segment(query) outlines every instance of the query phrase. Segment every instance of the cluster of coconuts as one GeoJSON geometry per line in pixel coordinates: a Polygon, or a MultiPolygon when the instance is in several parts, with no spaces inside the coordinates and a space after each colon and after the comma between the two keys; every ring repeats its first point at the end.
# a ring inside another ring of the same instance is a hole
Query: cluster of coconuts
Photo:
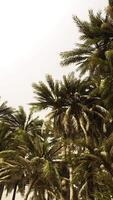
{"type": "Polygon", "coordinates": [[[106,13],[113,19],[113,6],[109,5],[108,5],[106,9],[106,13]]]}
{"type": "Polygon", "coordinates": [[[106,59],[108,60],[113,59],[113,49],[109,50],[108,49],[105,53],[106,59]]]}
{"type": "Polygon", "coordinates": [[[109,5],[108,5],[106,9],[106,12],[107,16],[111,17],[109,19],[109,21],[105,22],[102,23],[101,28],[101,29],[106,31],[110,29],[108,28],[110,28],[112,23],[109,22],[113,20],[113,6],[109,5]]]}
{"type": "Polygon", "coordinates": [[[110,49],[106,51],[105,52],[100,49],[96,49],[93,53],[94,56],[97,57],[102,58],[102,56],[105,56],[105,57],[108,61],[112,60],[113,62],[113,49],[110,49]],[[104,54],[105,55],[103,55],[103,54],[104,54]]]}
{"type": "Polygon", "coordinates": [[[103,50],[102,50],[99,48],[98,48],[93,51],[93,55],[97,56],[95,57],[100,57],[100,59],[103,55],[103,50]]]}
{"type": "Polygon", "coordinates": [[[109,22],[103,22],[101,25],[101,30],[106,31],[108,31],[110,29],[111,25],[109,22]]]}
{"type": "Polygon", "coordinates": [[[64,178],[61,182],[62,190],[66,191],[67,189],[67,182],[64,178]]]}

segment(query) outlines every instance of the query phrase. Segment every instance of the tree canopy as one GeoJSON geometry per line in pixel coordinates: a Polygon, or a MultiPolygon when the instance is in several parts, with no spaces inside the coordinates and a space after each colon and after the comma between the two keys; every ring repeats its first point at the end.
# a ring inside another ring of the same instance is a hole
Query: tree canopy
{"type": "Polygon", "coordinates": [[[12,200],[16,200],[16,193],[20,193],[23,200],[101,200],[109,200],[113,199],[113,1],[109,0],[104,17],[101,12],[94,14],[93,10],[89,10],[89,21],[82,21],[75,15],[73,19],[80,32],[80,40],[73,50],[61,52],[61,65],[65,66],[73,64],[80,73],[80,77],[76,77],[73,72],[63,76],[62,81],[54,80],[51,75],[46,75],[46,82],[33,83],[34,100],[30,104],[30,112],[27,114],[21,105],[17,110],[7,106],[7,102],[0,103],[0,199],[2,199],[3,192],[6,191],[7,195],[12,194],[12,200]],[[40,120],[40,111],[47,110],[47,116],[40,120]]]}

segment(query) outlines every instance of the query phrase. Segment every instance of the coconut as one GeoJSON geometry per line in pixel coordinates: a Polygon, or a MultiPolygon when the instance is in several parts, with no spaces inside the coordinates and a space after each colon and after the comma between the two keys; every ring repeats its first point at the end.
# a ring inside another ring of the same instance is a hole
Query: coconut
{"type": "Polygon", "coordinates": [[[108,59],[108,60],[112,58],[113,58],[113,50],[109,50],[105,52],[106,59],[108,59]]]}
{"type": "Polygon", "coordinates": [[[61,182],[62,191],[66,192],[67,190],[67,182],[64,178],[61,182]]]}
{"type": "Polygon", "coordinates": [[[101,24],[101,29],[105,31],[110,29],[110,25],[111,26],[108,22],[105,22],[101,24]]]}
{"type": "Polygon", "coordinates": [[[93,55],[96,59],[97,57],[103,59],[105,58],[104,51],[102,48],[99,48],[93,51],[93,55]]]}
{"type": "Polygon", "coordinates": [[[66,180],[64,178],[61,182],[61,185],[64,186],[67,184],[66,180]]]}
{"type": "Polygon", "coordinates": [[[107,5],[106,12],[111,18],[113,18],[113,8],[110,4],[108,7],[107,5]]]}

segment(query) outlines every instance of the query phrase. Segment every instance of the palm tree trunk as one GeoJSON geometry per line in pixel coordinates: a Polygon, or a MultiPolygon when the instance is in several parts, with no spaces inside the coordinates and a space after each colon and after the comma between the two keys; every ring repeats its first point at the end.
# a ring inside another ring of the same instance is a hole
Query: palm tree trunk
{"type": "Polygon", "coordinates": [[[40,190],[39,195],[40,200],[45,200],[45,195],[44,190],[40,190]]]}
{"type": "Polygon", "coordinates": [[[87,180],[87,200],[95,200],[94,195],[93,186],[93,182],[91,176],[90,179],[87,180]]]}
{"type": "Polygon", "coordinates": [[[67,200],[65,199],[64,198],[61,194],[60,196],[60,200],[67,200]]]}
{"type": "Polygon", "coordinates": [[[13,193],[12,200],[15,200],[16,196],[16,192],[18,184],[18,182],[17,182],[14,187],[13,193]]]}
{"type": "Polygon", "coordinates": [[[0,184],[0,200],[2,199],[2,197],[4,189],[4,185],[2,184],[0,184]]]}
{"type": "Polygon", "coordinates": [[[45,190],[45,200],[49,200],[49,197],[48,192],[49,191],[45,190]]]}
{"type": "Polygon", "coordinates": [[[69,167],[69,172],[70,186],[70,200],[74,200],[74,196],[73,183],[73,171],[72,167],[69,167]]]}
{"type": "Polygon", "coordinates": [[[93,171],[92,168],[92,167],[91,165],[88,171],[87,184],[86,190],[87,200],[95,200],[94,193],[94,183],[92,171],[93,171]]]}
{"type": "Polygon", "coordinates": [[[81,199],[81,195],[83,190],[86,188],[87,182],[85,182],[82,186],[80,190],[79,191],[78,195],[78,199],[81,199]]]}
{"type": "Polygon", "coordinates": [[[35,188],[34,193],[34,198],[32,199],[36,200],[39,200],[39,197],[37,193],[37,190],[35,188]]]}
{"type": "Polygon", "coordinates": [[[32,188],[32,187],[34,184],[37,178],[36,178],[30,182],[27,193],[26,194],[24,200],[27,200],[32,188]]]}

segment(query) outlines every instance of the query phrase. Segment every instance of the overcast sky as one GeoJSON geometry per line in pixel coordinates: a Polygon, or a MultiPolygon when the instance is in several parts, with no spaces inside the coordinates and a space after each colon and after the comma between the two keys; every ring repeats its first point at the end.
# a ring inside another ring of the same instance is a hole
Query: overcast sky
{"type": "Polygon", "coordinates": [[[92,8],[96,11],[101,9],[103,10],[107,4],[107,0],[40,0],[0,0],[0,95],[3,100],[7,100],[11,106],[18,107],[16,106],[21,105],[26,106],[26,104],[33,101],[32,83],[40,80],[44,80],[45,74],[53,74],[54,77],[59,78],[63,74],[68,72],[74,70],[74,68],[64,68],[66,69],[60,67],[60,61],[59,52],[72,49],[77,41],[78,37],[77,29],[72,19],[72,15],[76,15],[83,19],[87,19],[88,13],[88,9],[92,8]]]}

